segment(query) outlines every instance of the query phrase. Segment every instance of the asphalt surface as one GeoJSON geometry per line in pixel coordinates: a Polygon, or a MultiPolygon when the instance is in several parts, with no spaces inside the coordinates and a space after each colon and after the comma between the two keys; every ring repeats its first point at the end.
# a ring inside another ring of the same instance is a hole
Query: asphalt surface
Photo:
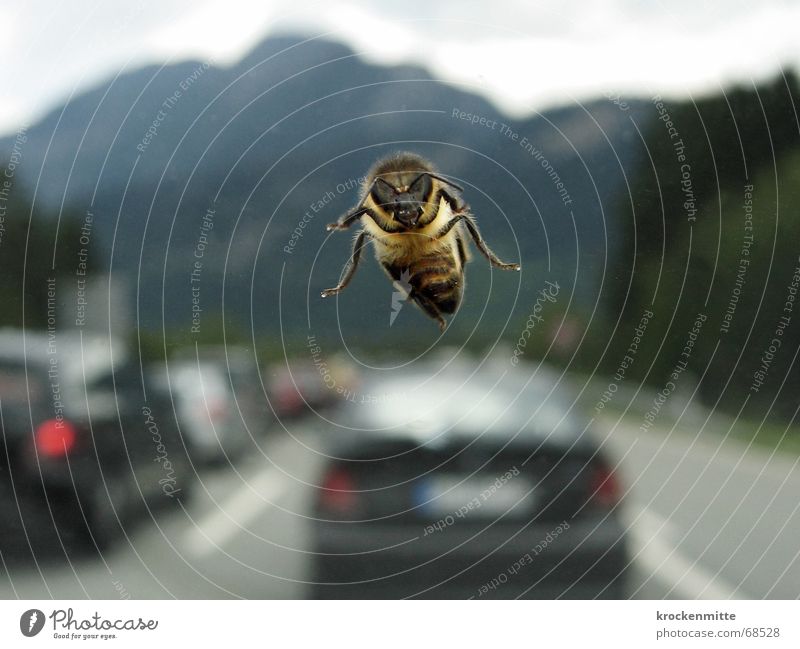
{"type": "Polygon", "coordinates": [[[755,447],[728,438],[725,430],[705,431],[703,418],[694,418],[692,428],[657,425],[648,433],[639,433],[636,415],[621,420],[605,419],[600,423],[601,434],[617,459],[627,489],[624,511],[632,536],[636,582],[631,593],[633,597],[783,599],[800,597],[800,458],[755,447]]]}
{"type": "MultiPolygon", "coordinates": [[[[0,570],[0,596],[6,599],[141,598],[301,598],[306,595],[309,576],[309,510],[311,491],[307,484],[316,480],[323,462],[318,452],[324,432],[304,430],[300,423],[291,437],[284,432],[270,436],[260,449],[231,467],[203,471],[191,501],[185,507],[160,510],[127,528],[127,535],[100,557],[70,558],[39,557],[36,562],[5,557],[0,570]]],[[[651,599],[672,598],[795,598],[800,596],[800,498],[800,470],[794,458],[747,447],[739,442],[723,442],[722,434],[679,432],[659,427],[646,434],[638,434],[635,416],[620,422],[608,417],[597,422],[597,434],[617,462],[627,490],[623,506],[632,541],[631,597],[651,599]]]]}

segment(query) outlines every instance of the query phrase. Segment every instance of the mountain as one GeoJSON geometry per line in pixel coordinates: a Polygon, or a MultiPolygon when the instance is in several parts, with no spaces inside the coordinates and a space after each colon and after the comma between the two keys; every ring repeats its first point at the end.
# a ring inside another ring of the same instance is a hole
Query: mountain
{"type": "MultiPolygon", "coordinates": [[[[55,211],[65,207],[94,215],[88,263],[129,280],[140,327],[177,329],[190,335],[194,305],[200,329],[219,331],[223,310],[225,327],[303,341],[307,334],[356,345],[365,341],[435,339],[435,326],[408,307],[388,330],[393,288],[374,262],[365,263],[338,302],[318,298],[320,289],[335,284],[352,242],[349,234],[328,234],[323,227],[357,202],[358,181],[376,158],[401,148],[419,152],[462,185],[487,241],[503,259],[523,261],[521,275],[491,271],[478,255],[468,268],[467,298],[448,335],[492,339],[502,334],[515,339],[523,329],[545,280],[560,282],[557,311],[576,310],[590,319],[598,302],[605,266],[623,229],[616,214],[629,175],[642,157],[641,142],[631,124],[651,122],[655,115],[648,102],[599,100],[585,105],[575,104],[522,120],[511,119],[469,88],[447,85],[419,67],[371,65],[337,42],[274,35],[230,68],[199,61],[148,67],[119,75],[75,97],[28,129],[16,180],[35,194],[36,204],[55,211]],[[287,247],[305,214],[307,223],[291,248],[287,247]]],[[[16,137],[0,140],[0,156],[10,156],[16,137]]],[[[55,227],[44,220],[35,227],[55,227]]],[[[537,83],[533,76],[518,83],[537,83]]]]}

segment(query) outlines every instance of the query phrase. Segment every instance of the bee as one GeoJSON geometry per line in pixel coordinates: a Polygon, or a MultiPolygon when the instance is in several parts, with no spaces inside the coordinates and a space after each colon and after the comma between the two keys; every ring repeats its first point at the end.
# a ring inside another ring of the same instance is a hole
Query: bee
{"type": "Polygon", "coordinates": [[[358,206],[335,222],[327,225],[327,231],[347,229],[360,220],[363,228],[356,235],[350,257],[343,269],[339,284],[322,292],[323,298],[338,294],[350,283],[358,266],[363,248],[373,242],[377,259],[392,280],[405,286],[408,300],[412,301],[444,330],[447,323],[442,315],[455,313],[461,302],[464,290],[465,264],[470,259],[465,239],[468,232],[481,253],[498,269],[520,271],[520,264],[502,262],[485,243],[467,205],[460,196],[462,188],[441,175],[430,162],[413,153],[402,152],[378,161],[367,174],[358,206]]]}

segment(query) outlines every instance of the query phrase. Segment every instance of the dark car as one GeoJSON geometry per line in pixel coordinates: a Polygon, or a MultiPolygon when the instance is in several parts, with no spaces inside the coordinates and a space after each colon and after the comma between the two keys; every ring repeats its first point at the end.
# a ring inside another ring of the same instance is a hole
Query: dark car
{"type": "Polygon", "coordinates": [[[186,450],[178,434],[167,396],[152,386],[143,384],[138,366],[128,362],[125,347],[108,338],[68,333],[49,334],[2,331],[0,335],[0,426],[2,430],[3,454],[0,458],[0,510],[5,526],[2,542],[5,551],[24,550],[44,543],[49,550],[102,548],[122,532],[123,526],[148,505],[176,502],[187,495],[191,476],[186,450]]]}
{"type": "MultiPolygon", "coordinates": [[[[243,428],[248,441],[267,434],[274,428],[275,414],[270,406],[260,374],[255,354],[252,349],[242,345],[229,344],[225,345],[203,345],[180,350],[173,355],[166,367],[162,365],[159,372],[162,382],[167,366],[171,374],[177,374],[176,369],[189,367],[192,371],[180,370],[185,374],[193,374],[193,382],[201,385],[204,381],[201,375],[205,372],[209,375],[211,381],[225,383],[224,390],[227,394],[225,407],[229,409],[232,417],[238,420],[239,427],[243,428]]],[[[170,376],[170,382],[175,390],[175,383],[170,376]]],[[[224,388],[215,388],[218,392],[222,392],[224,388]]]]}
{"type": "Polygon", "coordinates": [[[571,395],[555,386],[559,379],[540,367],[524,371],[510,366],[453,364],[449,368],[429,367],[417,373],[364,382],[365,393],[341,412],[337,427],[329,431],[328,467],[318,488],[314,527],[314,596],[325,598],[558,598],[625,598],[626,534],[618,515],[619,483],[583,420],[573,414],[571,395]]]}
{"type": "Polygon", "coordinates": [[[360,380],[358,368],[354,363],[339,355],[328,358],[320,355],[318,346],[313,345],[309,348],[313,356],[305,361],[294,360],[284,364],[274,364],[268,367],[265,376],[268,393],[276,415],[282,419],[304,416],[310,411],[321,412],[336,406],[341,401],[355,398],[360,380]]]}

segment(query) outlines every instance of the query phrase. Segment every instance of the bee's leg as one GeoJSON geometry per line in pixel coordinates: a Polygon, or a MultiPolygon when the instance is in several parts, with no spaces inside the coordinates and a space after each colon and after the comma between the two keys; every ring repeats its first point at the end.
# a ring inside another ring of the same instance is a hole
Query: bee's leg
{"type": "Polygon", "coordinates": [[[367,208],[360,207],[342,217],[336,222],[328,224],[325,228],[329,231],[336,230],[343,230],[348,228],[367,212],[367,208]]]}
{"type": "Polygon", "coordinates": [[[457,195],[453,194],[442,187],[438,191],[434,198],[433,203],[438,205],[441,199],[444,198],[451,208],[454,214],[466,214],[469,208],[462,198],[457,195]]]}
{"type": "Polygon", "coordinates": [[[412,299],[428,316],[437,321],[440,331],[444,331],[447,325],[446,321],[433,301],[426,297],[415,291],[412,291],[409,295],[409,299],[412,299]]]}
{"type": "Polygon", "coordinates": [[[355,239],[350,258],[344,268],[341,277],[339,284],[335,287],[322,291],[321,297],[325,298],[336,294],[343,290],[350,282],[358,266],[362,248],[369,243],[371,236],[366,232],[362,230],[355,239]]]}
{"type": "Polygon", "coordinates": [[[465,223],[469,231],[476,246],[483,255],[489,260],[491,264],[498,268],[505,270],[520,270],[520,265],[515,263],[505,263],[498,258],[484,242],[476,224],[466,213],[458,215],[465,223]]]}
{"type": "Polygon", "coordinates": [[[328,231],[348,229],[352,224],[363,216],[367,216],[371,218],[376,225],[387,233],[395,233],[401,230],[401,226],[395,226],[380,220],[373,210],[369,208],[362,208],[344,216],[337,222],[328,224],[326,227],[328,231]]]}
{"type": "Polygon", "coordinates": [[[376,180],[375,178],[365,193],[365,198],[349,213],[340,218],[337,222],[331,223],[326,226],[327,231],[338,230],[348,229],[352,224],[362,216],[366,214],[377,222],[374,212],[369,208],[364,206],[364,202],[371,192],[376,180]]]}

